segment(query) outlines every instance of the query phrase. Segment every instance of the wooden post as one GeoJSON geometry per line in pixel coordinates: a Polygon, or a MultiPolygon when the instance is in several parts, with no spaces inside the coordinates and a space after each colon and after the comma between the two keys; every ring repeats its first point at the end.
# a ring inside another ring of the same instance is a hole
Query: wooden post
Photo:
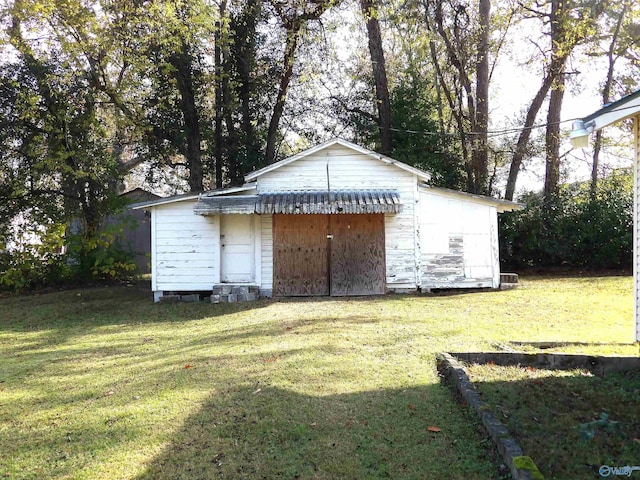
{"type": "Polygon", "coordinates": [[[634,241],[634,260],[633,264],[634,284],[634,303],[635,325],[635,341],[640,343],[640,313],[639,309],[640,281],[639,277],[640,261],[639,255],[640,253],[640,237],[638,229],[640,226],[640,195],[639,188],[640,182],[639,178],[640,174],[640,114],[634,117],[633,139],[634,143],[634,231],[633,235],[634,241]]]}

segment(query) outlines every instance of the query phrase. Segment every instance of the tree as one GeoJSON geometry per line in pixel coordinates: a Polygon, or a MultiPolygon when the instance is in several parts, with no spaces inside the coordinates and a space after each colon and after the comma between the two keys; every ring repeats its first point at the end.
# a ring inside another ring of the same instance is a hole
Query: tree
{"type": "MultiPolygon", "coordinates": [[[[605,39],[598,38],[594,43],[594,51],[588,52],[588,56],[594,56],[605,55],[607,59],[607,70],[601,91],[603,105],[609,103],[614,92],[623,95],[630,93],[633,89],[628,85],[637,85],[637,78],[633,79],[635,68],[630,68],[631,77],[625,77],[618,67],[620,63],[640,64],[640,38],[637,21],[638,15],[638,9],[633,10],[630,0],[620,0],[606,6],[604,14],[605,30],[609,32],[605,39]],[[608,44],[605,48],[601,42],[608,39],[608,44]]],[[[590,196],[594,200],[597,194],[600,163],[600,156],[604,139],[603,129],[596,132],[593,148],[590,196]]]]}
{"type": "Polygon", "coordinates": [[[597,0],[588,0],[584,2],[577,2],[573,0],[549,0],[537,8],[526,7],[526,11],[534,18],[540,20],[546,25],[550,25],[549,31],[545,33],[549,38],[548,47],[536,46],[546,57],[546,66],[542,83],[527,109],[523,127],[518,137],[511,161],[505,194],[506,199],[513,200],[518,174],[525,158],[532,129],[539,111],[552,87],[554,92],[548,119],[549,128],[546,136],[547,150],[548,189],[555,190],[559,176],[559,156],[557,150],[559,143],[559,116],[564,88],[562,78],[567,60],[577,45],[594,33],[595,23],[602,4],[597,0]]]}
{"type": "Polygon", "coordinates": [[[379,9],[378,0],[360,0],[361,10],[366,22],[369,50],[373,74],[376,97],[376,107],[381,148],[381,153],[389,155],[393,147],[392,122],[392,117],[387,77],[385,57],[382,42],[382,37],[378,18],[380,14],[379,9]]]}
{"type": "Polygon", "coordinates": [[[424,16],[428,31],[433,35],[430,45],[430,55],[443,97],[454,120],[460,140],[462,154],[465,160],[467,179],[466,189],[472,193],[489,194],[489,156],[490,148],[488,136],[489,116],[489,90],[492,68],[491,56],[494,64],[511,23],[512,14],[509,7],[492,16],[490,0],[477,0],[477,10],[473,10],[465,3],[454,0],[424,0],[424,16]],[[492,28],[497,33],[495,41],[489,41],[492,28]]]}

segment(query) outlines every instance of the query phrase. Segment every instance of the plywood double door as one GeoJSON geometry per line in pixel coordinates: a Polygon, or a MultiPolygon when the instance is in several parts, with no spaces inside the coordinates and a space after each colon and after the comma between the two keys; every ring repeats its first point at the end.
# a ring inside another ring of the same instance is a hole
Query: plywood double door
{"type": "Polygon", "coordinates": [[[280,296],[301,296],[324,295],[338,296],[383,294],[385,290],[385,249],[384,214],[358,214],[318,215],[273,215],[274,294],[280,296]]]}

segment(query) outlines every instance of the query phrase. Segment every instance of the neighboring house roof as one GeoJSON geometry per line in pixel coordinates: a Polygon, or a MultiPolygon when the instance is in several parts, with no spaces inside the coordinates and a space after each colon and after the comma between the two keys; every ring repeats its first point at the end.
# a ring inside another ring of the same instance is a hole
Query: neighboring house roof
{"type": "Polygon", "coordinates": [[[411,173],[426,181],[430,180],[431,176],[430,174],[421,170],[371,150],[362,147],[347,141],[339,138],[335,138],[287,158],[250,173],[245,176],[245,181],[248,182],[254,180],[260,176],[318,152],[335,145],[339,145],[353,150],[359,153],[387,164],[391,164],[401,169],[411,173]]]}
{"type": "Polygon", "coordinates": [[[468,201],[475,201],[482,204],[495,206],[498,213],[508,212],[516,210],[521,210],[525,208],[525,204],[515,202],[491,197],[487,196],[468,193],[455,190],[437,187],[422,184],[420,188],[442,195],[462,199],[468,201]]]}
{"type": "Polygon", "coordinates": [[[139,187],[119,194],[119,197],[123,197],[128,199],[130,201],[138,203],[138,202],[155,200],[162,198],[162,197],[139,187]]]}
{"type": "Polygon", "coordinates": [[[614,102],[608,104],[604,106],[599,110],[582,119],[585,125],[593,121],[594,123],[592,131],[597,131],[611,124],[636,115],[640,112],[640,90],[638,90],[614,102]]]}

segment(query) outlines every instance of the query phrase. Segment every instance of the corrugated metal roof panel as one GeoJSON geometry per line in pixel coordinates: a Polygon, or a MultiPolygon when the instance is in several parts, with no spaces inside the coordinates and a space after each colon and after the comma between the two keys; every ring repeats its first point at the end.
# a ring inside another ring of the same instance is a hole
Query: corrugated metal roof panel
{"type": "Polygon", "coordinates": [[[401,208],[399,193],[395,190],[339,190],[335,191],[303,191],[260,193],[255,208],[256,213],[263,214],[357,214],[380,213],[399,213],[401,208]]]}

